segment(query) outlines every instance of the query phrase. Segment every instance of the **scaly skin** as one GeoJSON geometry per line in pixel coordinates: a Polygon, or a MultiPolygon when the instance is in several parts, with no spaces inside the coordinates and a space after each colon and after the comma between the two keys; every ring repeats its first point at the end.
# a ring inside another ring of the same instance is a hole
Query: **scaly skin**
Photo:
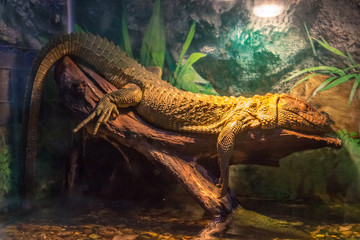
{"type": "Polygon", "coordinates": [[[218,135],[217,148],[221,175],[219,180],[220,190],[220,196],[224,196],[228,187],[229,164],[236,136],[243,133],[247,130],[254,128],[270,129],[275,128],[285,128],[305,132],[322,133],[328,130],[328,121],[326,117],[317,111],[306,102],[284,94],[268,94],[251,98],[239,97],[224,97],[195,94],[177,89],[162,80],[155,74],[147,70],[127,55],[111,42],[91,34],[72,34],[58,37],[43,48],[34,64],[30,79],[34,79],[33,85],[29,83],[27,89],[27,97],[31,91],[30,109],[28,125],[28,142],[26,151],[28,168],[32,166],[36,155],[36,138],[38,115],[40,104],[40,100],[46,74],[54,63],[65,55],[75,56],[88,62],[100,74],[117,88],[118,90],[104,96],[100,101],[95,111],[76,128],[75,132],[95,117],[99,116],[94,131],[95,135],[101,123],[106,123],[112,113],[119,114],[117,108],[123,108],[133,106],[139,115],[157,127],[178,132],[187,132],[218,135]]]}

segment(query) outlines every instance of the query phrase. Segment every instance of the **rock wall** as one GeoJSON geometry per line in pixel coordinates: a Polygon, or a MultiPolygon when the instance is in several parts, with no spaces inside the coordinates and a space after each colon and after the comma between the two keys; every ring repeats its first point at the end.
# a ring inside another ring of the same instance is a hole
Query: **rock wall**
{"type": "MultiPolygon", "coordinates": [[[[210,80],[221,95],[250,95],[268,92],[286,91],[293,83],[279,84],[279,80],[293,72],[306,67],[320,64],[313,58],[311,48],[303,25],[305,21],[312,36],[318,37],[322,36],[333,46],[342,50],[346,47],[351,51],[357,60],[360,56],[360,5],[358,0],[344,0],[339,8],[338,2],[330,0],[316,0],[302,1],[298,0],[280,1],[271,1],[283,5],[283,11],[279,16],[272,18],[260,18],[253,14],[254,7],[268,0],[253,0],[249,1],[241,0],[162,0],[166,27],[167,48],[177,60],[192,21],[197,21],[196,34],[188,53],[199,51],[207,54],[206,58],[201,59],[195,66],[196,70],[206,79],[210,80]]],[[[38,48],[45,43],[54,35],[66,32],[67,19],[66,12],[66,1],[16,0],[5,0],[0,7],[2,13],[0,23],[0,39],[1,43],[33,48],[38,48]]],[[[74,12],[73,21],[84,29],[107,37],[117,43],[121,43],[121,17],[123,6],[127,11],[129,32],[133,49],[135,53],[139,52],[143,34],[152,13],[153,0],[129,0],[104,2],[100,0],[78,0],[73,2],[74,12]]],[[[319,58],[326,63],[336,65],[343,64],[328,56],[327,52],[319,48],[319,58]]]]}
{"type": "Polygon", "coordinates": [[[66,9],[66,0],[51,0],[47,1],[41,0],[3,0],[0,5],[0,44],[16,46],[18,47],[39,49],[44,44],[53,36],[65,32],[67,22],[66,9]]]}

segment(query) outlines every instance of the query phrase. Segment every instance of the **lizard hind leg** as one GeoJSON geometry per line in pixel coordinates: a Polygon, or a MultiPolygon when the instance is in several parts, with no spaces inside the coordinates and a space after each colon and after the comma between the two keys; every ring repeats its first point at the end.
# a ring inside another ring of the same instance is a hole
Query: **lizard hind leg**
{"type": "Polygon", "coordinates": [[[253,117],[245,114],[241,114],[238,118],[230,122],[223,128],[218,137],[217,144],[217,150],[218,160],[220,171],[220,175],[219,182],[218,186],[220,187],[220,197],[224,197],[227,193],[229,180],[229,174],[230,158],[231,160],[234,145],[235,137],[253,126],[251,125],[253,117]]]}
{"type": "Polygon", "coordinates": [[[139,86],[135,84],[127,84],[122,88],[107,94],[102,97],[93,113],[92,113],[85,119],[80,123],[79,123],[73,131],[75,133],[97,116],[99,116],[93,131],[94,136],[96,134],[101,124],[107,122],[113,112],[117,117],[119,114],[118,108],[124,108],[137,105],[141,101],[142,97],[142,92],[139,86]]]}

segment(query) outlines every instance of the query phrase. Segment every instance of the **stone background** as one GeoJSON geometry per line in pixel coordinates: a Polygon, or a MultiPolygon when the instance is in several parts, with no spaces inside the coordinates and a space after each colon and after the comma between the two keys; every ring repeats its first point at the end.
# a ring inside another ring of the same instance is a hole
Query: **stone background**
{"type": "MultiPolygon", "coordinates": [[[[260,94],[272,91],[278,92],[287,90],[291,84],[283,85],[278,84],[280,79],[295,71],[315,64],[303,24],[305,21],[312,36],[317,37],[323,36],[332,46],[344,50],[346,46],[358,59],[360,55],[360,31],[358,27],[360,23],[360,10],[359,1],[353,0],[346,0],[341,2],[341,8],[337,1],[327,0],[311,0],[303,1],[299,0],[277,1],[284,5],[285,10],[280,16],[273,18],[260,18],[252,14],[252,8],[261,0],[162,0],[165,18],[167,46],[176,60],[193,19],[197,22],[196,34],[188,53],[199,51],[207,54],[207,57],[198,62],[195,67],[203,77],[211,82],[221,95],[247,95],[260,94]]],[[[66,8],[66,1],[16,0],[3,0],[1,5],[0,36],[0,43],[38,49],[54,35],[66,32],[67,21],[66,8]]],[[[74,22],[87,30],[109,38],[119,44],[121,36],[121,15],[123,6],[127,8],[128,18],[128,26],[134,53],[139,52],[144,31],[152,13],[153,0],[125,0],[121,1],[77,0],[73,2],[74,10],[74,22]]],[[[329,54],[319,51],[320,56],[325,63],[335,64],[329,54]]]]}

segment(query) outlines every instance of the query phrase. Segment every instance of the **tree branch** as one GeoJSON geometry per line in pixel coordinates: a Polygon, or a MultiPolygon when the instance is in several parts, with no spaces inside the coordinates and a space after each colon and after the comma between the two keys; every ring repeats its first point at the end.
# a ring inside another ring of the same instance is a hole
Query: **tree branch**
{"type": "MultiPolygon", "coordinates": [[[[216,163],[216,146],[217,136],[213,135],[177,133],[156,128],[144,120],[134,112],[132,108],[120,109],[120,116],[110,119],[106,125],[100,127],[97,137],[103,138],[119,149],[123,145],[135,149],[155,164],[159,164],[172,174],[201,205],[207,212],[216,215],[226,215],[240,206],[230,190],[224,198],[218,198],[219,190],[216,186],[218,176],[214,177],[218,172],[210,172],[207,166],[216,163]]],[[[235,163],[246,163],[276,166],[279,159],[293,152],[308,149],[312,149],[326,146],[339,147],[340,143],[337,139],[306,135],[282,129],[266,130],[257,129],[250,131],[241,139],[236,140],[234,155],[235,163]]],[[[98,101],[97,95],[101,96],[116,89],[107,81],[88,68],[81,66],[81,70],[70,58],[66,57],[55,68],[55,78],[59,86],[61,101],[80,119],[84,119],[94,110],[98,101]]],[[[94,125],[90,124],[84,128],[90,135],[94,125]]]]}

